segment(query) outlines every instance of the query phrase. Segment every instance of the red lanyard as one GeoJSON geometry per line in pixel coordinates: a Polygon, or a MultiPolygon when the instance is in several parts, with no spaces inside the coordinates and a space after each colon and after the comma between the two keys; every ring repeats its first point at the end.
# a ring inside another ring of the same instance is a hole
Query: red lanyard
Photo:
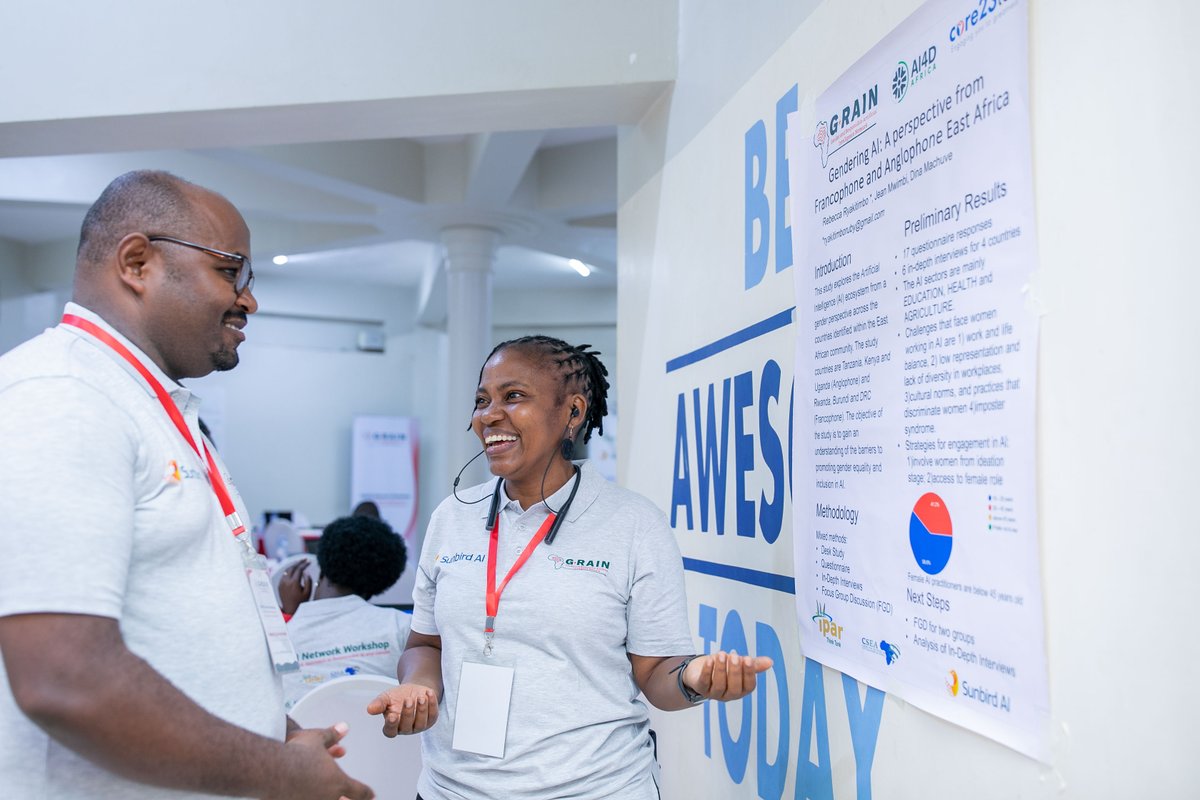
{"type": "Polygon", "coordinates": [[[490,536],[487,569],[485,633],[493,633],[501,595],[511,578],[522,568],[533,552],[546,536],[557,517],[551,512],[525,547],[498,587],[496,585],[496,567],[498,544],[499,516],[493,525],[490,536]]]}
{"type": "Polygon", "coordinates": [[[64,314],[61,323],[79,328],[95,337],[127,361],[148,383],[177,429],[201,461],[207,464],[207,472],[211,486],[233,535],[241,536],[246,530],[235,507],[206,444],[202,455],[178,408],[164,388],[135,355],[118,340],[93,322],[73,314],[64,314]]]}

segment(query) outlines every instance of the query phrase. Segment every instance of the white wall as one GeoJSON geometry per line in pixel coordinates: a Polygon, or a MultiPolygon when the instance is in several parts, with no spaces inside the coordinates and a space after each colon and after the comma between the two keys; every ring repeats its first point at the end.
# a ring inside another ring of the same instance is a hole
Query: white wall
{"type": "MultiPolygon", "coordinates": [[[[803,662],[792,597],[688,573],[692,626],[744,633],[751,651],[777,634],[788,686],[782,693],[771,674],[752,703],[656,716],[667,798],[822,797],[821,768],[831,770],[832,797],[1029,798],[1190,797],[1200,774],[1189,730],[1200,706],[1189,684],[1200,650],[1191,617],[1200,534],[1190,501],[1198,473],[1194,301],[1200,287],[1190,246],[1200,162],[1192,140],[1200,112],[1190,81],[1200,73],[1200,57],[1190,37],[1200,18],[1193,6],[1163,2],[1133,6],[1069,0],[1031,0],[1031,114],[1041,261],[1030,294],[1042,311],[1037,436],[1040,536],[1053,736],[1053,762],[1045,766],[888,696],[876,731],[863,721],[864,688],[848,694],[838,673],[803,662]],[[716,610],[707,624],[701,606],[716,610]]],[[[911,0],[852,4],[828,0],[811,13],[763,5],[681,4],[678,89],[621,138],[619,347],[623,402],[621,472],[630,486],[669,506],[677,395],[690,387],[663,371],[662,353],[677,354],[791,305],[792,273],[773,271],[752,291],[742,289],[744,134],[760,118],[767,125],[770,140],[767,193],[774,192],[776,102],[796,83],[801,107],[919,5],[911,0]],[[765,43],[759,50],[687,46],[716,29],[732,40],[765,43]],[[702,75],[740,75],[733,93],[718,85],[705,103],[702,75]]],[[[789,518],[776,542],[678,529],[683,554],[793,574],[789,518]]],[[[790,333],[720,359],[696,385],[748,370],[757,382],[767,360],[775,360],[790,378],[794,347],[790,333]]],[[[769,476],[761,466],[750,475],[747,496],[756,497],[769,476]]],[[[776,430],[787,430],[786,398],[769,412],[776,430]]]]}
{"type": "Polygon", "coordinates": [[[56,323],[66,299],[70,290],[60,287],[50,288],[31,278],[31,271],[47,250],[47,246],[28,246],[0,238],[0,354],[56,323]]]}

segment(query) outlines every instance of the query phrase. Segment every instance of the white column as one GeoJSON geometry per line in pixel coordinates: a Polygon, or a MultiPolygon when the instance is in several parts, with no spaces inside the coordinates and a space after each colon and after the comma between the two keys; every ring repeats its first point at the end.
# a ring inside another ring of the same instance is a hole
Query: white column
{"type": "MultiPolygon", "coordinates": [[[[474,395],[481,366],[494,344],[492,340],[492,271],[499,234],[493,229],[474,226],[454,226],[441,231],[446,252],[448,363],[446,452],[449,466],[455,472],[482,448],[477,439],[467,428],[470,422],[474,395]]],[[[464,473],[459,486],[465,487],[481,482],[490,476],[485,457],[480,457],[464,473]]]]}

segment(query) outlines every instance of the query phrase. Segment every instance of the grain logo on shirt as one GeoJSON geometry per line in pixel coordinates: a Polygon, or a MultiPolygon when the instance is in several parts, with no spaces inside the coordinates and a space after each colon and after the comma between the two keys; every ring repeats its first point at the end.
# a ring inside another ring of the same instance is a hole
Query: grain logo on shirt
{"type": "Polygon", "coordinates": [[[610,561],[584,558],[565,558],[553,554],[548,556],[554,565],[555,570],[563,569],[594,572],[607,575],[610,565],[610,561]]]}

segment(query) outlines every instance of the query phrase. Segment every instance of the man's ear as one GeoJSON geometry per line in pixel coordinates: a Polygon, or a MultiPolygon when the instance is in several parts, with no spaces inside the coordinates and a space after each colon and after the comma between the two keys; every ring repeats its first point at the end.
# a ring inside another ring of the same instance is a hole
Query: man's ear
{"type": "Polygon", "coordinates": [[[131,233],[122,238],[117,246],[116,258],[120,281],[136,294],[140,295],[145,292],[149,268],[161,263],[161,259],[152,247],[148,238],[143,233],[131,233]]]}

